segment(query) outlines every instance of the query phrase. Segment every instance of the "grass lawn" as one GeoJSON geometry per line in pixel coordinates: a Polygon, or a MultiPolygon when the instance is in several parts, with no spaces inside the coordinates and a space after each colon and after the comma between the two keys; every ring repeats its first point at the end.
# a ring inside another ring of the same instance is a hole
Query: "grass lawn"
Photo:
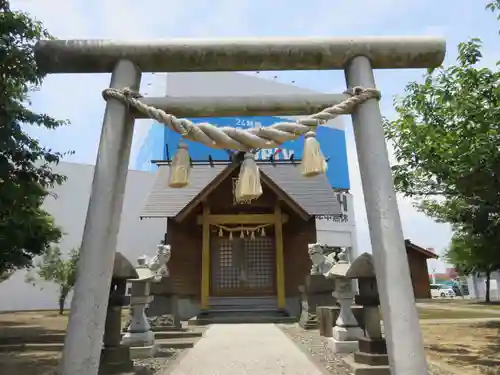
{"type": "Polygon", "coordinates": [[[496,314],[483,311],[479,309],[470,309],[470,311],[460,310],[443,309],[421,308],[419,306],[418,310],[420,319],[424,320],[427,319],[463,319],[486,318],[500,318],[500,314],[496,314]]]}
{"type": "Polygon", "coordinates": [[[495,310],[500,310],[500,301],[494,301],[490,303],[486,303],[483,301],[474,300],[458,298],[452,299],[436,299],[425,301],[425,303],[434,303],[439,304],[454,305],[466,308],[479,308],[495,310]]]}
{"type": "Polygon", "coordinates": [[[467,301],[467,299],[465,303],[463,302],[461,303],[457,301],[452,302],[453,305],[459,305],[465,307],[477,308],[484,309],[499,310],[500,312],[500,302],[496,301],[489,303],[482,302],[478,301],[467,301]]]}
{"type": "Polygon", "coordinates": [[[476,303],[470,303],[465,306],[470,307],[472,307],[476,308],[485,309],[489,310],[489,309],[493,310],[497,310],[500,311],[500,304],[498,303],[492,303],[488,304],[484,303],[480,303],[474,302],[476,303]]]}
{"type": "Polygon", "coordinates": [[[472,324],[464,322],[464,323],[421,325],[422,332],[427,355],[429,359],[442,366],[444,370],[448,369],[452,370],[461,375],[496,375],[500,374],[500,322],[494,322],[476,323],[472,324]]]}
{"type": "MultiPolygon", "coordinates": [[[[61,316],[55,311],[29,311],[31,312],[0,313],[0,338],[15,337],[24,337],[26,342],[29,342],[31,337],[38,336],[44,334],[65,333],[68,319],[68,312],[61,316]]],[[[5,351],[0,347],[0,374],[39,375],[53,375],[59,361],[61,352],[39,349],[34,350],[31,348],[25,351],[5,351]]],[[[123,314],[124,322],[128,317],[128,310],[125,310],[123,314]]]]}

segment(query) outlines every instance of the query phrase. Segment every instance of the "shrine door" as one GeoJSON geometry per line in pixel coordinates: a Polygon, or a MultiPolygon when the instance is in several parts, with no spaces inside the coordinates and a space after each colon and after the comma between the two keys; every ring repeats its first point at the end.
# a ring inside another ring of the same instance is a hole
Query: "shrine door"
{"type": "Polygon", "coordinates": [[[211,239],[211,290],[210,295],[215,296],[256,296],[275,295],[275,253],[274,238],[265,236],[258,236],[253,239],[249,238],[236,238],[232,239],[217,237],[211,239]]]}

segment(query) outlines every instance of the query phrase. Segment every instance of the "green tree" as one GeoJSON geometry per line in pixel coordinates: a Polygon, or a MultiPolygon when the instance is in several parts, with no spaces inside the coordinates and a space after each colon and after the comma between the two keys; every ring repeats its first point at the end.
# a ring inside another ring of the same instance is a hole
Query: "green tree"
{"type": "Polygon", "coordinates": [[[52,243],[57,242],[61,235],[61,231],[55,224],[53,219],[41,206],[51,187],[64,181],[64,176],[52,172],[51,165],[58,162],[63,155],[44,147],[26,132],[27,126],[36,126],[54,129],[66,123],[57,120],[45,114],[36,113],[29,108],[29,94],[40,85],[44,76],[35,62],[33,46],[39,40],[51,37],[41,24],[25,13],[11,10],[9,1],[0,0],[0,274],[4,275],[30,264],[33,257],[44,253],[52,243]]]}
{"type": "MultiPolygon", "coordinates": [[[[406,86],[404,98],[395,99],[396,120],[384,122],[387,137],[392,143],[397,164],[393,166],[396,189],[408,196],[423,197],[442,196],[446,200],[456,198],[472,198],[481,203],[498,208],[500,200],[496,193],[500,184],[500,172],[497,167],[500,160],[500,151],[497,146],[500,139],[500,71],[477,66],[482,56],[480,51],[481,43],[479,39],[473,39],[468,42],[459,44],[458,51],[457,65],[428,72],[424,78],[424,83],[412,82],[406,86]],[[490,186],[496,188],[491,191],[490,186]]],[[[441,206],[442,200],[433,199],[432,202],[441,206]]],[[[435,209],[432,205],[423,209],[435,209]]]]}
{"type": "Polygon", "coordinates": [[[30,271],[27,275],[26,281],[34,285],[39,281],[43,281],[52,282],[58,285],[59,289],[58,300],[59,312],[62,316],[67,297],[73,288],[75,284],[77,276],[77,264],[79,257],[79,250],[75,249],[71,250],[68,258],[63,257],[62,253],[59,247],[52,247],[47,251],[45,252],[40,261],[36,262],[35,269],[30,271]]]}
{"type": "Polygon", "coordinates": [[[455,232],[452,239],[450,246],[445,255],[447,261],[452,264],[459,273],[464,275],[477,274],[481,274],[485,276],[486,280],[486,287],[485,300],[488,304],[491,301],[490,296],[490,291],[491,273],[496,270],[500,269],[500,259],[496,253],[488,248],[488,242],[485,245],[483,236],[479,235],[472,235],[466,232],[455,232]]]}
{"type": "MultiPolygon", "coordinates": [[[[386,134],[393,146],[396,163],[393,167],[394,182],[398,191],[415,200],[417,208],[438,221],[451,223],[456,234],[455,242],[461,241],[462,245],[470,245],[474,255],[468,258],[467,269],[482,268],[491,263],[492,257],[498,257],[497,245],[500,240],[500,151],[500,74],[497,66],[493,68],[481,67],[481,41],[475,38],[458,45],[458,57],[455,65],[428,71],[421,83],[413,82],[407,85],[404,97],[395,99],[396,119],[384,121],[386,134]]],[[[496,11],[500,2],[496,0],[489,8],[496,11]]]]}
{"type": "Polygon", "coordinates": [[[423,83],[410,83],[406,88],[406,97],[395,100],[396,120],[384,122],[387,137],[392,143],[397,164],[392,167],[397,190],[407,196],[417,198],[419,209],[437,220],[450,223],[474,234],[485,234],[495,240],[500,238],[500,168],[500,150],[497,146],[500,141],[500,71],[477,66],[481,58],[481,40],[473,39],[468,42],[459,44],[457,65],[428,72],[423,83]]]}

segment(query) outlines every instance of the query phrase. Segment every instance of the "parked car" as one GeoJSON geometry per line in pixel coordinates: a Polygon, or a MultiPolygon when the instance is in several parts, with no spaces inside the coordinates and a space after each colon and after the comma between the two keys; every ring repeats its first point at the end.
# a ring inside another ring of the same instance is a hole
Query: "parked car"
{"type": "Polygon", "coordinates": [[[436,284],[432,284],[430,285],[431,291],[431,297],[434,298],[453,298],[457,295],[456,294],[452,287],[447,285],[436,284]]]}

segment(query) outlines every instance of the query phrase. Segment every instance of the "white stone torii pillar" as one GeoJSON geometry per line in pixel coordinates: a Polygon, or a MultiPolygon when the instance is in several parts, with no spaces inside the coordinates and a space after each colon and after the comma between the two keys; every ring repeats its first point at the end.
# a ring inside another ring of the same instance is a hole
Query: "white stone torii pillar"
{"type": "MultiPolygon", "coordinates": [[[[255,70],[306,70],[345,69],[348,86],[375,88],[372,69],[423,68],[438,67],[445,58],[445,40],[434,37],[346,37],[342,38],[252,39],[170,41],[149,43],[94,40],[54,40],[40,41],[35,48],[37,61],[41,69],[48,73],[112,73],[110,88],[139,90],[141,72],[250,71],[255,70]]],[[[133,131],[134,115],[127,106],[115,100],[108,100],[106,107],[78,268],[79,277],[76,283],[59,375],[97,375],[108,296],[121,213],[133,131]]],[[[428,372],[413,294],[394,188],[385,144],[380,111],[375,98],[360,105],[352,115],[374,258],[392,374],[423,375],[428,372]]],[[[178,116],[293,115],[316,112],[347,97],[340,95],[313,95],[299,98],[278,97],[200,100],[189,98],[182,100],[159,98],[143,99],[143,102],[178,116]]]]}

